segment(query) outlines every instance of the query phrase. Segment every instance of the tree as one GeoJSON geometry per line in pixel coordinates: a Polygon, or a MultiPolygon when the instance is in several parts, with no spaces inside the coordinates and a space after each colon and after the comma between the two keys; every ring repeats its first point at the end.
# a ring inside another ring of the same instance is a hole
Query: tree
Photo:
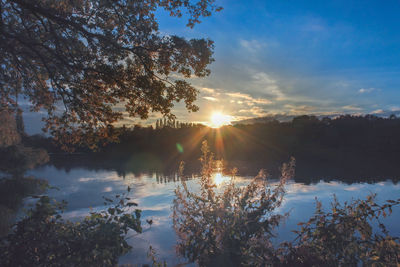
{"type": "Polygon", "coordinates": [[[21,140],[21,137],[18,132],[17,128],[17,124],[15,119],[10,112],[3,110],[4,111],[0,111],[0,149],[6,147],[13,145],[19,144],[21,140]]]}
{"type": "Polygon", "coordinates": [[[171,110],[175,101],[184,101],[189,111],[195,111],[199,108],[194,104],[198,91],[184,79],[194,76],[201,77],[208,76],[210,72],[207,66],[212,62],[213,41],[204,39],[195,39],[187,40],[181,37],[160,34],[155,12],[160,9],[175,17],[187,16],[188,20],[187,27],[193,27],[200,22],[200,18],[210,16],[213,12],[221,9],[214,4],[215,0],[180,1],[175,0],[58,0],[0,0],[0,84],[0,109],[18,108],[18,97],[25,97],[30,101],[32,111],[45,110],[47,114],[45,130],[50,132],[60,143],[73,144],[84,142],[95,143],[102,139],[110,140],[114,138],[110,132],[113,124],[125,115],[147,119],[149,112],[158,112],[172,117],[171,110]]]}

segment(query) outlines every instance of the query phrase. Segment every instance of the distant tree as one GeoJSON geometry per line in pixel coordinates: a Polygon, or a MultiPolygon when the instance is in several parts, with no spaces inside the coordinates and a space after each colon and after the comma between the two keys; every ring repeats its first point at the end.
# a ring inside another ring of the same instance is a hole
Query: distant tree
{"type": "Polygon", "coordinates": [[[127,131],[126,125],[124,123],[121,129],[121,130],[124,135],[127,131]]]}
{"type": "Polygon", "coordinates": [[[14,116],[13,117],[13,113],[8,110],[2,110],[4,111],[0,111],[0,148],[9,146],[19,144],[21,140],[21,137],[18,132],[16,120],[14,116]]]}
{"type": "Polygon", "coordinates": [[[16,114],[16,121],[17,129],[18,133],[22,136],[26,135],[25,130],[24,124],[23,120],[22,111],[21,109],[17,109],[16,114]]]}
{"type": "Polygon", "coordinates": [[[160,9],[169,12],[170,16],[180,17],[186,13],[188,20],[187,26],[194,27],[201,19],[221,9],[214,4],[215,0],[83,0],[72,1],[68,0],[0,0],[0,108],[17,106],[18,96],[27,98],[30,102],[32,111],[46,110],[46,129],[62,143],[94,142],[99,139],[113,139],[109,126],[124,116],[120,109],[115,109],[116,105],[124,106],[128,115],[146,120],[150,112],[160,112],[164,115],[170,115],[175,101],[184,101],[189,111],[195,111],[199,108],[194,104],[198,91],[184,79],[194,76],[201,77],[209,75],[210,71],[206,68],[212,61],[213,41],[204,39],[193,39],[189,40],[173,35],[163,35],[159,30],[156,14],[160,9]],[[172,73],[177,74],[177,78],[171,79],[172,73]]]}

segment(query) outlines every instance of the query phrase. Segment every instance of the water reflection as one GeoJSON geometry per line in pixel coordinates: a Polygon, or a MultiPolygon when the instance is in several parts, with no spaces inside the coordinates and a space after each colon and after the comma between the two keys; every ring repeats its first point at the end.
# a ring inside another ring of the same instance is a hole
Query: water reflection
{"type": "Polygon", "coordinates": [[[230,181],[231,179],[231,177],[225,175],[221,172],[218,172],[214,173],[212,177],[213,181],[217,186],[221,186],[221,185],[230,181]]]}
{"type": "Polygon", "coordinates": [[[37,179],[33,177],[15,176],[9,177],[1,177],[0,180],[0,236],[6,235],[13,224],[23,203],[23,199],[30,195],[43,193],[46,189],[48,185],[46,181],[37,179]]]}
{"type": "MultiPolygon", "coordinates": [[[[159,255],[160,260],[166,260],[171,265],[183,263],[187,260],[175,256],[176,236],[172,227],[171,208],[175,195],[174,191],[180,183],[179,177],[175,175],[164,175],[160,173],[150,172],[125,173],[125,175],[112,170],[74,168],[66,170],[49,165],[41,167],[29,172],[33,176],[47,179],[51,185],[59,188],[59,190],[50,190],[49,194],[59,200],[65,200],[69,202],[65,215],[70,219],[78,219],[88,214],[90,208],[101,211],[104,207],[102,196],[108,197],[125,192],[128,185],[132,186],[132,196],[143,211],[143,223],[147,219],[153,219],[153,226],[145,230],[143,234],[131,238],[129,242],[133,247],[133,252],[121,258],[121,263],[140,263],[147,262],[148,247],[152,245],[159,255]]],[[[400,185],[389,180],[376,183],[356,183],[348,184],[338,181],[321,181],[308,184],[289,181],[286,187],[287,193],[279,210],[282,214],[290,210],[290,217],[280,226],[278,238],[273,242],[279,242],[293,238],[292,230],[298,228],[297,223],[308,219],[314,211],[316,196],[327,208],[332,199],[332,195],[336,194],[341,202],[355,198],[364,198],[372,192],[378,193],[378,200],[392,199],[399,198],[400,185]]],[[[400,219],[400,211],[396,208],[393,215],[384,220],[393,235],[400,236],[400,227],[397,223],[400,219]]],[[[213,178],[216,184],[222,184],[231,178],[220,172],[216,172],[213,178]]],[[[199,190],[194,176],[188,176],[187,183],[191,190],[199,190]]],[[[252,176],[239,176],[235,178],[235,183],[239,185],[245,185],[252,176]]],[[[278,182],[271,179],[272,184],[278,182]]]]}

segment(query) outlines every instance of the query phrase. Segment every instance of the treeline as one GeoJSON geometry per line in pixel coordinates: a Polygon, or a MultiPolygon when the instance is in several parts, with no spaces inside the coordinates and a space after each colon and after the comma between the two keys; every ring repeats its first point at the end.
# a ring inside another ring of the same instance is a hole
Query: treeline
{"type": "MultiPolygon", "coordinates": [[[[188,123],[177,121],[179,120],[172,119],[162,118],[164,119],[159,119],[157,120],[155,125],[155,129],[160,129],[165,127],[174,128],[184,128],[197,126],[200,124],[192,123],[188,123]]],[[[126,128],[126,126],[123,126],[123,128],[126,128]]]]}
{"type": "MultiPolygon", "coordinates": [[[[186,125],[180,124],[179,128],[169,126],[164,123],[158,124],[158,128],[136,126],[132,128],[122,127],[117,129],[119,137],[119,143],[108,144],[95,153],[98,157],[105,157],[111,160],[122,161],[135,154],[146,155],[164,164],[176,163],[182,160],[187,162],[196,161],[200,156],[201,142],[206,139],[217,158],[222,158],[243,171],[247,169],[258,169],[253,166],[274,169],[292,156],[298,161],[298,177],[302,176],[302,166],[312,166],[312,170],[307,169],[307,177],[310,171],[316,172],[316,177],[331,167],[336,176],[346,175],[353,176],[386,176],[385,171],[392,173],[398,173],[395,160],[400,156],[400,119],[393,116],[389,118],[380,118],[372,115],[360,116],[345,115],[333,119],[329,118],[318,119],[314,116],[300,116],[295,118],[290,122],[284,122],[274,121],[257,124],[227,126],[217,129],[210,128],[200,124],[186,125]],[[371,166],[380,166],[370,170],[371,166]],[[358,170],[354,174],[351,169],[358,170]]],[[[48,139],[38,136],[33,136],[26,140],[31,146],[39,146],[47,148],[51,152],[60,152],[48,139]]],[[[78,147],[77,152],[93,153],[87,149],[78,147]]]]}

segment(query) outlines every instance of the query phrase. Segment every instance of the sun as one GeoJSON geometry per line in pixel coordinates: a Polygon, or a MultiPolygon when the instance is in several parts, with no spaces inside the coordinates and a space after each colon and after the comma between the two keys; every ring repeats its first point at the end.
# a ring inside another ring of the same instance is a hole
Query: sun
{"type": "Polygon", "coordinates": [[[211,117],[211,122],[210,126],[213,128],[218,128],[222,126],[227,125],[231,123],[231,116],[223,114],[220,112],[214,112],[211,117]]]}

